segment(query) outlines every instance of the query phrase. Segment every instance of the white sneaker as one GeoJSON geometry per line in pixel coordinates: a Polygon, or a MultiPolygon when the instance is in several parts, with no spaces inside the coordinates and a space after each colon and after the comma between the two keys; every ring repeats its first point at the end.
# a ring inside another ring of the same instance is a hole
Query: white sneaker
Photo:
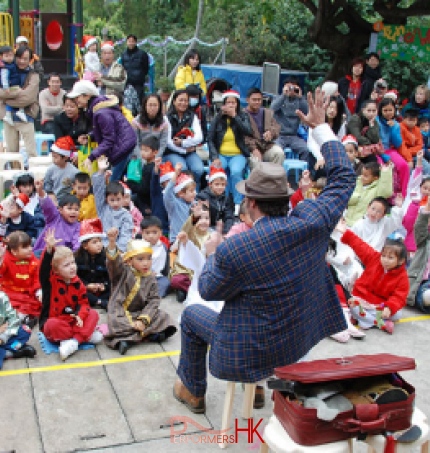
{"type": "Polygon", "coordinates": [[[24,111],[24,110],[21,109],[16,112],[16,116],[23,122],[27,123],[28,121],[27,117],[24,111]]]}
{"type": "Polygon", "coordinates": [[[236,204],[235,207],[234,213],[235,217],[238,217],[239,215],[240,208],[240,204],[236,204]]]}
{"type": "Polygon", "coordinates": [[[62,360],[65,361],[67,358],[78,350],[79,342],[75,339],[68,339],[70,340],[65,340],[60,342],[59,352],[62,360]]]}
{"type": "Polygon", "coordinates": [[[11,112],[7,112],[2,120],[6,123],[12,126],[14,126],[14,123],[13,118],[11,112]]]}
{"type": "Polygon", "coordinates": [[[99,344],[103,339],[104,338],[102,332],[96,329],[88,340],[89,343],[95,344],[99,344]]]}

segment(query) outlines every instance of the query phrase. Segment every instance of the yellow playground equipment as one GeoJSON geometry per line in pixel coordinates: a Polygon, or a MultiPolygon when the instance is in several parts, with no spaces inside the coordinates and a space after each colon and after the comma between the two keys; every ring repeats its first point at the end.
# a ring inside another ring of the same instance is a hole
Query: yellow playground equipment
{"type": "Polygon", "coordinates": [[[5,13],[0,13],[0,46],[8,45],[13,47],[14,43],[13,23],[11,14],[5,13]]]}

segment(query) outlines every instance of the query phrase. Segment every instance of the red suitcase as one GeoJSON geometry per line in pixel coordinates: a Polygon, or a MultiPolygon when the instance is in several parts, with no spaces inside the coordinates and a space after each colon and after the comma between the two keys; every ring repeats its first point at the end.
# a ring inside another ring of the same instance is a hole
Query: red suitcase
{"type": "Polygon", "coordinates": [[[296,401],[291,391],[286,392],[277,390],[273,391],[274,407],[274,413],[290,436],[296,443],[307,446],[319,445],[359,436],[360,433],[369,434],[379,434],[389,431],[397,431],[410,428],[415,394],[415,389],[398,375],[398,371],[412,370],[416,367],[414,359],[388,354],[378,354],[376,355],[360,355],[348,357],[302,362],[275,369],[275,375],[282,380],[292,389],[296,386],[302,389],[313,384],[328,382],[335,382],[340,383],[344,386],[352,385],[357,379],[370,376],[381,376],[390,380],[393,384],[406,390],[405,400],[383,404],[356,404],[352,410],[339,413],[332,421],[323,421],[317,418],[317,410],[312,408],[305,408],[296,401]]]}

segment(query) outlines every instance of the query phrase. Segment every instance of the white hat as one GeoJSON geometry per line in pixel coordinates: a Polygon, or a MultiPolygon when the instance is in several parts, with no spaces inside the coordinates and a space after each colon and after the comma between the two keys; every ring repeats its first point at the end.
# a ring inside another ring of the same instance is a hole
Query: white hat
{"type": "Polygon", "coordinates": [[[28,43],[28,38],[24,36],[23,37],[22,35],[17,37],[15,42],[17,43],[15,44],[24,43],[22,42],[28,43]]]}
{"type": "Polygon", "coordinates": [[[94,83],[88,80],[80,80],[73,85],[72,91],[67,94],[68,99],[69,98],[75,98],[81,95],[85,95],[98,96],[99,92],[97,88],[94,84],[94,83]]]}
{"type": "Polygon", "coordinates": [[[331,96],[338,92],[338,85],[336,82],[330,81],[326,81],[328,82],[324,82],[321,88],[321,90],[325,95],[326,96],[331,96]]]}

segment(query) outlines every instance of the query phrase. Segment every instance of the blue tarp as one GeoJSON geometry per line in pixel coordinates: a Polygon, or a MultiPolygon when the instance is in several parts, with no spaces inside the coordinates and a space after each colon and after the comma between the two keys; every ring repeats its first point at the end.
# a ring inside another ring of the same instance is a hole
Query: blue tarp
{"type": "MultiPolygon", "coordinates": [[[[232,85],[232,89],[236,90],[240,93],[241,99],[241,103],[245,104],[246,95],[248,90],[252,87],[261,88],[262,74],[263,69],[259,66],[251,66],[236,64],[226,64],[224,65],[200,65],[206,80],[207,80],[213,77],[225,79],[227,81],[232,85]]],[[[307,72],[294,71],[294,70],[281,69],[279,88],[279,93],[281,93],[284,82],[287,77],[293,76],[297,78],[303,91],[305,86],[305,80],[308,74],[307,72]]]]}

